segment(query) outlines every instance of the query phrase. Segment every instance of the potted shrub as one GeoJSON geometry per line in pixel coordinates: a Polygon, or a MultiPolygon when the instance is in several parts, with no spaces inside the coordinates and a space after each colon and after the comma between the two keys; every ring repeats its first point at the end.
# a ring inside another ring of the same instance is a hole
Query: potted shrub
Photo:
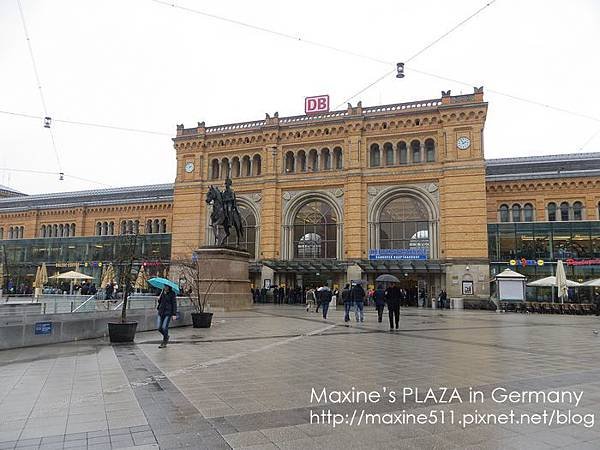
{"type": "Polygon", "coordinates": [[[211,326],[213,313],[207,311],[207,300],[213,285],[215,281],[214,278],[201,269],[198,259],[193,255],[191,260],[177,260],[174,265],[179,274],[180,281],[189,297],[195,310],[191,313],[193,328],[210,328],[211,326]]]}
{"type": "Polygon", "coordinates": [[[128,301],[129,295],[132,290],[134,277],[133,268],[136,258],[136,253],[138,236],[137,233],[121,236],[116,246],[116,259],[119,263],[119,269],[118,284],[123,287],[123,292],[120,321],[116,322],[108,322],[108,328],[109,338],[111,343],[116,343],[133,342],[134,340],[137,327],[137,321],[128,321],[127,316],[128,301]]]}

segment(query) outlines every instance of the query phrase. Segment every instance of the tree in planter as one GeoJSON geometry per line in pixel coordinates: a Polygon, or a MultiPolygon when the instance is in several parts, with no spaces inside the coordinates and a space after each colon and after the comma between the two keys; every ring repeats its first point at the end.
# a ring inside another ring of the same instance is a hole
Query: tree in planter
{"type": "MultiPolygon", "coordinates": [[[[171,264],[172,268],[179,274],[179,280],[183,282],[192,304],[195,310],[195,314],[209,316],[207,325],[197,325],[201,327],[210,326],[210,320],[212,313],[207,312],[207,302],[209,295],[216,280],[210,272],[206,274],[206,267],[200,265],[199,260],[194,256],[190,259],[181,258],[173,260],[171,264]]],[[[196,320],[193,325],[196,326],[196,320]]],[[[194,312],[192,316],[194,319],[194,312]]]]}
{"type": "Polygon", "coordinates": [[[139,237],[137,233],[120,236],[117,241],[115,250],[116,260],[118,264],[119,270],[118,280],[119,286],[122,286],[123,297],[121,313],[121,323],[127,323],[127,310],[129,294],[132,290],[137,274],[133,270],[134,265],[137,261],[137,249],[139,237]]]}

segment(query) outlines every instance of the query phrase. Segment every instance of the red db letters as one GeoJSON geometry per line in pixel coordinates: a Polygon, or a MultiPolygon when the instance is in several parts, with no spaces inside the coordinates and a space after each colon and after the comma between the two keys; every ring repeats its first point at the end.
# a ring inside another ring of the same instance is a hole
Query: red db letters
{"type": "Polygon", "coordinates": [[[321,95],[323,96],[305,97],[305,113],[308,114],[320,113],[329,111],[329,95],[321,95]]]}

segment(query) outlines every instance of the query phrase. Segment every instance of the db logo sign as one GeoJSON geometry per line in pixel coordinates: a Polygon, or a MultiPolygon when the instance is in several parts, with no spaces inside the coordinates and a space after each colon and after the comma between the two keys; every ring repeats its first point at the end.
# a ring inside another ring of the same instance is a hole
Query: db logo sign
{"type": "Polygon", "coordinates": [[[321,95],[323,96],[305,97],[305,114],[312,114],[325,112],[329,111],[329,95],[321,95]]]}

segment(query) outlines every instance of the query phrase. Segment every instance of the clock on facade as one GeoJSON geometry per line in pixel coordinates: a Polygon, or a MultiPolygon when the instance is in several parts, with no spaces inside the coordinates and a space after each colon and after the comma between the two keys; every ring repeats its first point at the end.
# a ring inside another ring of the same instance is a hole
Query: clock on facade
{"type": "Polygon", "coordinates": [[[194,169],[194,165],[193,162],[187,162],[185,166],[185,170],[187,173],[191,173],[194,169]]]}
{"type": "Polygon", "coordinates": [[[457,139],[457,144],[456,144],[458,149],[465,150],[469,148],[471,144],[471,142],[469,138],[465,137],[461,137],[457,139]]]}

